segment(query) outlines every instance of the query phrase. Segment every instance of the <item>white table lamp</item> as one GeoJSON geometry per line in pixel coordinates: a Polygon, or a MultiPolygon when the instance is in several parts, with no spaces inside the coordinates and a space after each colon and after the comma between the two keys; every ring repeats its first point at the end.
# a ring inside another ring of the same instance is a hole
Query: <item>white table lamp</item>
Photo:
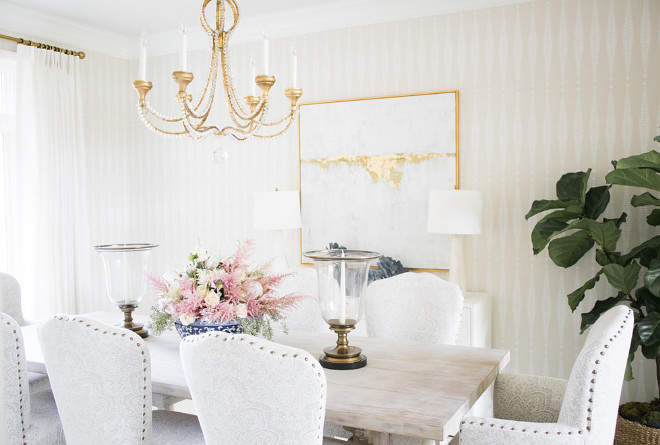
{"type": "Polygon", "coordinates": [[[301,228],[301,218],[299,192],[297,190],[289,191],[281,191],[277,190],[270,192],[256,192],[254,196],[254,228],[258,230],[268,230],[275,231],[275,247],[274,252],[276,256],[283,256],[286,262],[286,256],[284,252],[284,230],[301,228]]]}
{"type": "Polygon", "coordinates": [[[452,234],[451,243],[450,272],[449,279],[465,291],[464,261],[461,235],[477,234],[481,233],[482,209],[482,196],[480,191],[454,190],[431,190],[429,197],[429,209],[427,225],[427,231],[433,233],[452,234]]]}

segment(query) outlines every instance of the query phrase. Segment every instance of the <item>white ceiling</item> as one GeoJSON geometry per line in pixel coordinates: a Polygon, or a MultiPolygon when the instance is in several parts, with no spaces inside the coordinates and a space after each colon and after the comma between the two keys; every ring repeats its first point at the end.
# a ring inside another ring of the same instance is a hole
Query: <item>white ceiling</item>
{"type": "MultiPolygon", "coordinates": [[[[75,49],[98,52],[124,58],[137,58],[137,41],[141,30],[146,30],[149,36],[149,55],[171,53],[171,41],[176,42],[177,30],[182,20],[190,30],[190,48],[203,48],[208,43],[198,24],[202,0],[0,0],[0,30],[18,37],[38,38],[75,49]],[[157,42],[168,42],[161,45],[157,42]]],[[[527,2],[531,0],[285,0],[236,0],[240,8],[241,21],[233,37],[234,43],[259,39],[264,27],[272,38],[428,16],[527,2]]]]}

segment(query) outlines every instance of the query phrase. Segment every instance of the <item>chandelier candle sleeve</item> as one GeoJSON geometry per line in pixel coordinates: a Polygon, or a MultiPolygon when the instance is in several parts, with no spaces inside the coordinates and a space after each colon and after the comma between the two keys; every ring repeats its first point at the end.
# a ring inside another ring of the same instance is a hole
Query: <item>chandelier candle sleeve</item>
{"type": "Polygon", "coordinates": [[[292,83],[294,88],[297,87],[297,67],[298,61],[297,54],[295,49],[293,49],[292,54],[292,61],[293,69],[292,67],[293,77],[293,81],[292,83]]]}
{"type": "Polygon", "coordinates": [[[180,57],[180,61],[181,71],[186,72],[188,71],[187,58],[187,30],[182,20],[180,27],[181,41],[180,57]]]}
{"type": "Polygon", "coordinates": [[[264,74],[268,74],[269,72],[269,41],[268,36],[265,30],[264,29],[263,36],[263,68],[264,74]]]}
{"type": "Polygon", "coordinates": [[[147,39],[146,32],[142,31],[140,39],[140,48],[139,71],[139,80],[147,81],[146,72],[147,45],[147,39]]]}

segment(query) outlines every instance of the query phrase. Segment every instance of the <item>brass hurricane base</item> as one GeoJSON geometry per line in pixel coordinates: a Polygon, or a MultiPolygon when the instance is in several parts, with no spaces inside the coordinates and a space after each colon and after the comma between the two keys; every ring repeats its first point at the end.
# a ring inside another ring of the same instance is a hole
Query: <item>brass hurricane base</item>
{"type": "Polygon", "coordinates": [[[138,305],[127,304],[129,305],[119,305],[119,307],[124,313],[124,323],[117,326],[133,331],[141,337],[144,338],[148,337],[148,330],[145,329],[143,324],[133,322],[132,311],[136,309],[138,305]]]}
{"type": "Polygon", "coordinates": [[[318,359],[322,367],[329,369],[346,370],[363,368],[367,365],[367,357],[361,353],[362,351],[360,347],[349,346],[347,338],[348,333],[354,329],[356,321],[348,319],[344,324],[340,324],[338,319],[329,320],[330,328],[339,336],[335,347],[330,347],[324,348],[324,355],[318,359]]]}

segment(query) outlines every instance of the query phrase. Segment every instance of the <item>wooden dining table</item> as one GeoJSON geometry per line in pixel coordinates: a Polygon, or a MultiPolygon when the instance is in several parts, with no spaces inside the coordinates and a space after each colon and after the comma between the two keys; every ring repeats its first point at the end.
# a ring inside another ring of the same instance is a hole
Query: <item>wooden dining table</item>
{"type": "MultiPolygon", "coordinates": [[[[430,345],[348,335],[350,343],[361,347],[368,360],[367,367],[354,370],[325,370],[328,385],[327,389],[326,422],[362,429],[369,432],[370,439],[375,444],[387,444],[391,433],[433,440],[445,440],[458,432],[460,421],[509,361],[510,353],[504,350],[448,345],[430,345]]],[[[179,355],[180,338],[174,331],[158,336],[150,335],[146,340],[151,356],[152,390],[157,393],[184,398],[191,398],[179,355]]],[[[325,334],[292,332],[288,334],[275,334],[273,341],[308,351],[316,357],[321,356],[323,348],[335,344],[336,336],[331,333],[325,334]]],[[[37,325],[22,327],[26,348],[28,371],[47,373],[38,339],[37,325]]],[[[112,312],[97,312],[85,315],[109,323],[117,323],[122,315],[112,312]]]]}

